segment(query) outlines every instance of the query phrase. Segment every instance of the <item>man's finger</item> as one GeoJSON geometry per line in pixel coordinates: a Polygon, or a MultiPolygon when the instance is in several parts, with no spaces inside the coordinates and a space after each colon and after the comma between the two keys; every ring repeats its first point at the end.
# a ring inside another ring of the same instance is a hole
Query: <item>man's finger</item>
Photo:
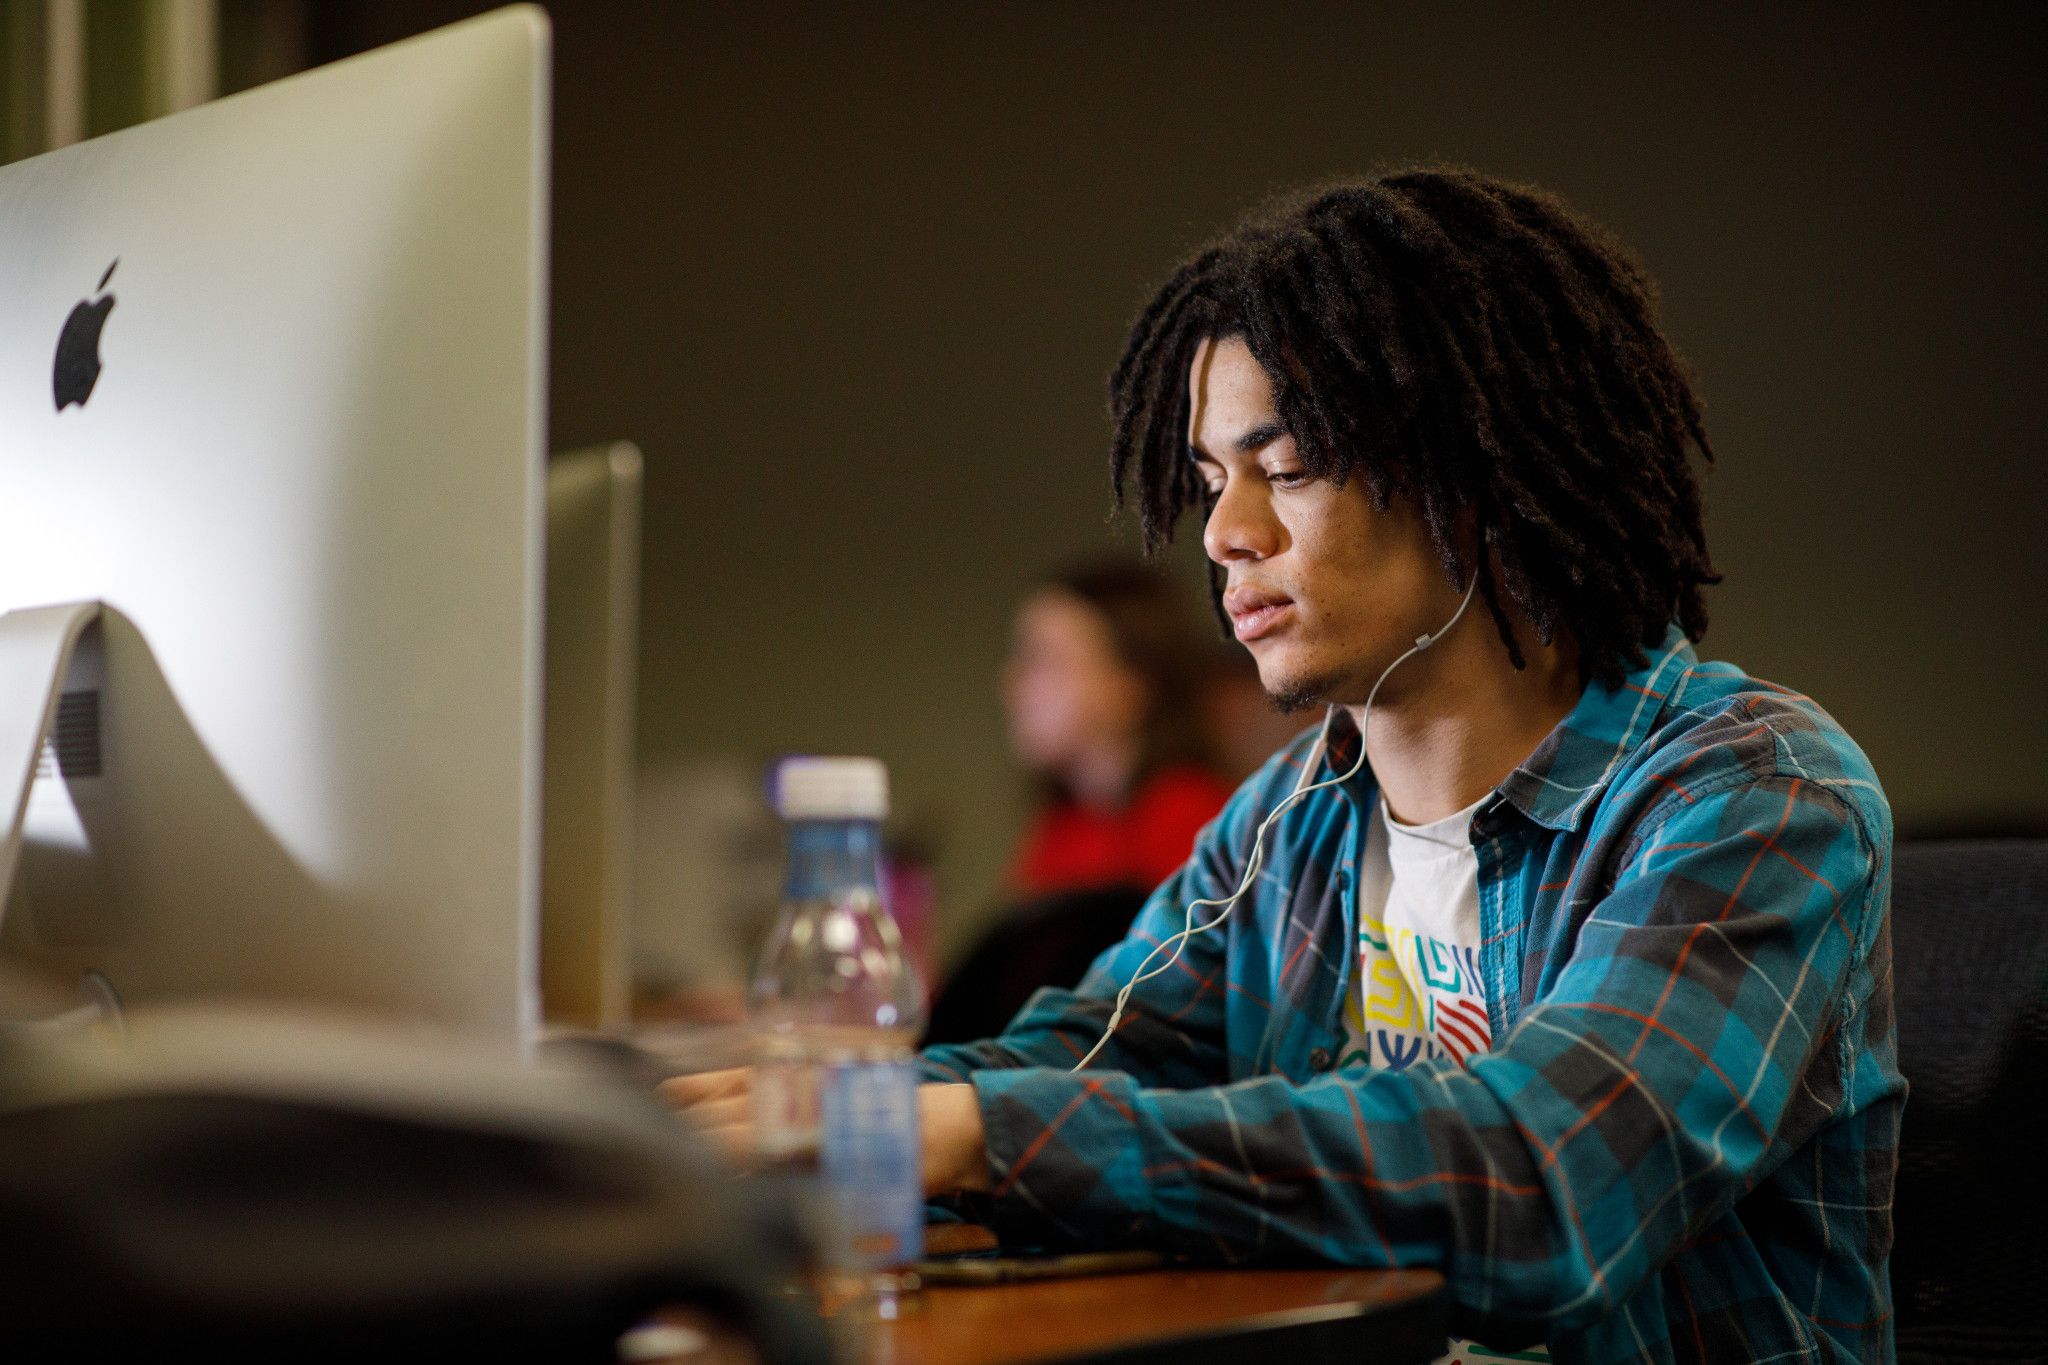
{"type": "Polygon", "coordinates": [[[723,1125],[702,1130],[702,1135],[731,1163],[743,1167],[749,1164],[753,1155],[752,1130],[751,1124],[743,1122],[723,1125]]]}
{"type": "Polygon", "coordinates": [[[751,1068],[738,1067],[671,1078],[660,1083],[659,1092],[668,1102],[681,1110],[701,1104],[747,1094],[751,1084],[751,1068]]]}
{"type": "Polygon", "coordinates": [[[749,1095],[741,1095],[702,1102],[691,1106],[683,1112],[683,1118],[692,1126],[701,1130],[750,1125],[752,1118],[752,1102],[749,1095]]]}

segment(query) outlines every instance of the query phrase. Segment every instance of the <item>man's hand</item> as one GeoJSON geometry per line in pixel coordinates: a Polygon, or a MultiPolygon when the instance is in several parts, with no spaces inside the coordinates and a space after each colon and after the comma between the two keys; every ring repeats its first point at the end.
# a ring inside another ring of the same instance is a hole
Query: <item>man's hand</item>
{"type": "Polygon", "coordinates": [[[661,1082],[659,1093],[735,1165],[747,1165],[752,1155],[752,1068],[740,1067],[680,1076],[661,1082]]]}
{"type": "Polygon", "coordinates": [[[919,1091],[925,1193],[929,1198],[966,1191],[985,1192],[992,1188],[983,1125],[976,1091],[971,1084],[925,1083],[919,1091]]]}
{"type": "MultiPolygon", "coordinates": [[[[978,1100],[971,1085],[927,1083],[918,1089],[925,1194],[935,1196],[965,1191],[987,1191],[991,1185],[978,1100]]],[[[751,1068],[736,1068],[675,1078],[661,1083],[660,1094],[734,1163],[745,1165],[752,1155],[751,1068]]]]}

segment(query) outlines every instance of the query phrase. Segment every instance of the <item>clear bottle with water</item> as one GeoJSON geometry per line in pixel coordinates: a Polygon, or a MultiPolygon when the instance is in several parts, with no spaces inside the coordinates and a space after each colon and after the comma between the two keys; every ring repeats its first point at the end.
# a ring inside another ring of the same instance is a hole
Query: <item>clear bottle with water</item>
{"type": "Polygon", "coordinates": [[[905,1283],[899,1273],[922,1254],[922,1175],[914,1045],[924,1025],[923,989],[882,896],[880,824],[887,812],[886,771],[874,758],[787,758],[775,770],[775,801],[788,826],[789,851],[783,910],[765,948],[749,995],[754,1054],[753,1127],[757,1163],[763,1170],[811,1187],[822,1205],[827,1258],[834,1268],[884,1288],[905,1283]]]}

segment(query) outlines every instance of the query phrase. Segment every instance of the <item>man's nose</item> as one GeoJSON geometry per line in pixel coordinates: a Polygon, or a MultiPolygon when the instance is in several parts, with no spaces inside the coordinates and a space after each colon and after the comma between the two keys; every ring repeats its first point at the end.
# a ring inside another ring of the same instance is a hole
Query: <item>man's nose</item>
{"type": "Polygon", "coordinates": [[[1243,478],[1228,481],[1211,509],[1203,530],[1203,544],[1207,556],[1218,565],[1240,560],[1262,560],[1278,552],[1282,542],[1282,531],[1273,516],[1263,487],[1243,478]]]}

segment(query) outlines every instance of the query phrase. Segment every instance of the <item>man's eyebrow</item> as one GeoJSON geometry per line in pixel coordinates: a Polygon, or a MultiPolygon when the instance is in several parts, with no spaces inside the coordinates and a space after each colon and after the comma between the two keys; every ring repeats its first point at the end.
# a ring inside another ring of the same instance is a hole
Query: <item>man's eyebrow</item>
{"type": "MultiPolygon", "coordinates": [[[[1241,434],[1232,444],[1235,451],[1241,454],[1253,453],[1286,434],[1284,426],[1277,420],[1254,427],[1241,434]]],[[[1191,441],[1187,447],[1187,457],[1194,462],[1213,461],[1212,457],[1191,441]]]]}

